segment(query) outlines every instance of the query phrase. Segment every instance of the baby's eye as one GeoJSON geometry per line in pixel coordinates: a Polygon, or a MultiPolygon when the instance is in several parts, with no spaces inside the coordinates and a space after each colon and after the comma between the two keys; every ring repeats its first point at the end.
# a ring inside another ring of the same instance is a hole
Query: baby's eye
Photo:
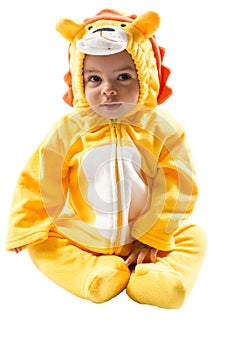
{"type": "Polygon", "coordinates": [[[95,75],[91,76],[88,78],[88,81],[94,82],[98,82],[102,80],[101,79],[99,76],[95,75]]]}
{"type": "Polygon", "coordinates": [[[131,79],[131,78],[130,74],[126,73],[123,73],[119,75],[118,80],[126,80],[131,79]]]}

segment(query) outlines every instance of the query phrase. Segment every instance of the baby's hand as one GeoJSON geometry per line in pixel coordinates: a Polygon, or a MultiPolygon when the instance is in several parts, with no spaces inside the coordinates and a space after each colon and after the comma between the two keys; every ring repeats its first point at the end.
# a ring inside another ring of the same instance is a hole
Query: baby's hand
{"type": "Polygon", "coordinates": [[[139,242],[138,241],[133,250],[130,254],[125,261],[125,264],[128,266],[133,263],[141,264],[142,263],[155,263],[156,261],[158,250],[154,248],[139,242]]]}

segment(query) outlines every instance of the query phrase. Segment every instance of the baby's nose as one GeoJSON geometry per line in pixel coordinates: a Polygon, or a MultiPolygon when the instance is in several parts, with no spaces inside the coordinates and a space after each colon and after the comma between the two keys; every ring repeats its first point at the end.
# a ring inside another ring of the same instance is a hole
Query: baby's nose
{"type": "Polygon", "coordinates": [[[102,92],[103,95],[108,96],[117,95],[117,90],[114,86],[113,84],[109,83],[107,85],[106,83],[103,87],[102,92]]]}

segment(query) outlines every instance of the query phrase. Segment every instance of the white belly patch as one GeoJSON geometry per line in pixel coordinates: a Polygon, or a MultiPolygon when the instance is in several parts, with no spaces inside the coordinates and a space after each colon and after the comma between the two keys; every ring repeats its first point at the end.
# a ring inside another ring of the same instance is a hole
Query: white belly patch
{"type": "Polygon", "coordinates": [[[149,191],[144,177],[142,177],[141,164],[141,156],[137,149],[129,146],[121,146],[114,144],[109,144],[92,149],[84,155],[81,166],[87,180],[88,186],[87,200],[91,204],[96,215],[95,226],[102,236],[109,239],[114,242],[118,235],[119,244],[123,244],[127,241],[130,234],[130,223],[144,211],[149,201],[149,191]]]}

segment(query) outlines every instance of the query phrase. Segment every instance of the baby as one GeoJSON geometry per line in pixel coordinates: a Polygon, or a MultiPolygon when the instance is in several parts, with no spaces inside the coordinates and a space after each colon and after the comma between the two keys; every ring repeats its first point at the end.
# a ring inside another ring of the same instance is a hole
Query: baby
{"type": "Polygon", "coordinates": [[[138,302],[165,308],[178,308],[182,306],[191,290],[199,273],[206,249],[206,236],[200,227],[186,222],[194,207],[197,197],[197,189],[193,167],[183,128],[157,106],[170,96],[172,90],[165,84],[170,71],[162,65],[163,50],[157,45],[154,34],[159,25],[159,17],[154,11],[149,11],[140,16],[127,16],[116,11],[107,9],[79,24],[65,18],[57,23],[57,30],[70,42],[69,57],[70,69],[65,78],[70,88],[64,99],[74,107],[74,112],[67,115],[56,124],[29,160],[19,178],[12,204],[9,221],[7,249],[18,252],[27,247],[33,263],[47,276],[57,284],[79,297],[99,303],[109,300],[125,289],[129,297],[138,302]]]}

